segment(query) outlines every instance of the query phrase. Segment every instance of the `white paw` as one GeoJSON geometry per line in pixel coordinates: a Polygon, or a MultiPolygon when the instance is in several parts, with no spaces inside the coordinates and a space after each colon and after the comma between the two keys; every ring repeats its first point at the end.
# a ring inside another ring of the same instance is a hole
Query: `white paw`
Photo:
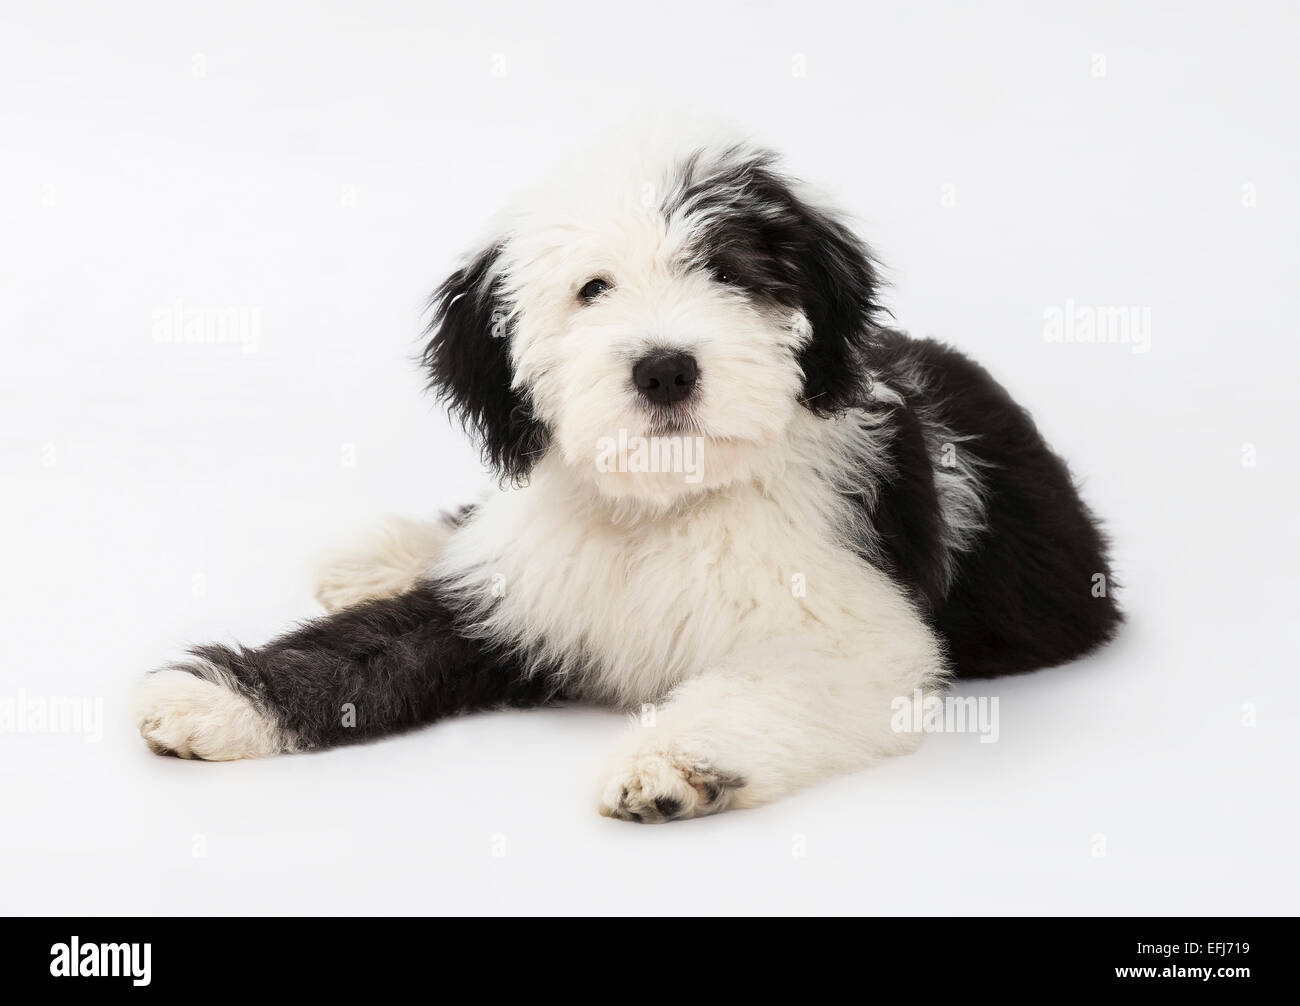
{"type": "Polygon", "coordinates": [[[736,791],[745,786],[745,780],[731,772],[722,771],[672,745],[650,745],[621,759],[604,784],[599,804],[600,813],[605,816],[645,823],[655,823],[713,814],[726,809],[731,803],[736,791]]]}
{"type": "Polygon", "coordinates": [[[330,556],[318,565],[315,581],[314,597],[331,613],[367,600],[397,596],[413,586],[439,558],[452,531],[444,522],[420,522],[394,518],[368,537],[359,547],[330,556]]]}
{"type": "Polygon", "coordinates": [[[290,746],[283,731],[241,694],[223,685],[178,668],[165,668],[145,676],[135,696],[135,717],[142,736],[155,753],[214,761],[262,757],[288,750],[290,746]]]}

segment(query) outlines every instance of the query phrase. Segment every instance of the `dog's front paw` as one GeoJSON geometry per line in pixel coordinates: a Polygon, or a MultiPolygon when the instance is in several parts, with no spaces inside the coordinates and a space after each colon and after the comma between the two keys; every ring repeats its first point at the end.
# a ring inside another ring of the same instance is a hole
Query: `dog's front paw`
{"type": "Polygon", "coordinates": [[[705,761],[670,746],[643,748],[621,762],[609,776],[603,788],[599,808],[601,815],[644,823],[655,823],[701,816],[720,812],[729,806],[736,791],[746,784],[743,778],[711,766],[705,761]]]}
{"type": "Polygon", "coordinates": [[[154,671],[145,677],[135,696],[135,717],[141,734],[154,753],[204,760],[230,760],[263,757],[290,749],[291,745],[286,734],[244,695],[220,682],[220,670],[203,660],[154,671]]]}

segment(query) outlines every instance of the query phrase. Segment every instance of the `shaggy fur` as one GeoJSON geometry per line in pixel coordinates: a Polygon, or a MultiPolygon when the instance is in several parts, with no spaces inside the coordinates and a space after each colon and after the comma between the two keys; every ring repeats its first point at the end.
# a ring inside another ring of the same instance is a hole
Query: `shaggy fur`
{"type": "Polygon", "coordinates": [[[933,695],[952,677],[1017,673],[1071,660],[1110,639],[1120,621],[1103,539],[1061,460],[1044,444],[1031,419],[983,369],[953,349],[891,331],[882,324],[875,265],[866,247],[825,203],[779,169],[775,154],[742,140],[681,128],[617,138],[609,147],[575,159],[499,219],[489,240],[436,290],[424,362],[434,389],[477,438],[501,485],[483,502],[437,523],[396,523],[362,550],[335,560],[321,573],[317,595],[333,613],[255,650],[208,646],[146,680],[138,720],[153,749],[213,760],[306,750],[381,736],[468,709],[576,700],[638,710],[641,719],[611,759],[597,801],[605,815],[653,822],[760,804],[826,777],[914,748],[920,735],[894,730],[889,713],[895,698],[933,695]]]}

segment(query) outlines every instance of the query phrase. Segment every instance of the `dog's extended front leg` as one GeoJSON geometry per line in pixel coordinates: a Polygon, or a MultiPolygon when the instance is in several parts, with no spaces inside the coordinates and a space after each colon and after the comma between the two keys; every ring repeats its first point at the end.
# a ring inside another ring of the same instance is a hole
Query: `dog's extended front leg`
{"type": "Polygon", "coordinates": [[[920,734],[895,732],[890,721],[896,697],[911,699],[919,688],[925,695],[942,686],[944,674],[939,648],[924,633],[913,646],[902,645],[852,658],[827,655],[814,640],[771,641],[732,656],[724,665],[684,681],[661,706],[647,708],[614,759],[601,790],[598,809],[607,816],[643,822],[658,822],[759,805],[832,775],[865,767],[887,756],[911,751],[919,742],[920,734]]]}
{"type": "Polygon", "coordinates": [[[397,732],[462,710],[543,704],[558,697],[558,680],[544,671],[529,672],[518,656],[464,633],[454,600],[438,582],[424,581],[396,597],[374,600],[307,623],[257,650],[211,645],[193,649],[189,658],[147,675],[137,700],[137,721],[144,738],[156,752],[209,760],[227,760],[322,748],[397,732]]]}

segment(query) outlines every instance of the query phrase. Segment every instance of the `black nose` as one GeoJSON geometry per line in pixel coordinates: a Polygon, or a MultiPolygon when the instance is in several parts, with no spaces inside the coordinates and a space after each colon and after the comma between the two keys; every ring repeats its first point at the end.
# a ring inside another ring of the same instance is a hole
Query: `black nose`
{"type": "Polygon", "coordinates": [[[690,395],[697,381],[698,370],[694,357],[684,352],[657,352],[646,356],[635,363],[632,370],[633,381],[641,394],[650,401],[662,405],[672,405],[685,399],[690,395]]]}

